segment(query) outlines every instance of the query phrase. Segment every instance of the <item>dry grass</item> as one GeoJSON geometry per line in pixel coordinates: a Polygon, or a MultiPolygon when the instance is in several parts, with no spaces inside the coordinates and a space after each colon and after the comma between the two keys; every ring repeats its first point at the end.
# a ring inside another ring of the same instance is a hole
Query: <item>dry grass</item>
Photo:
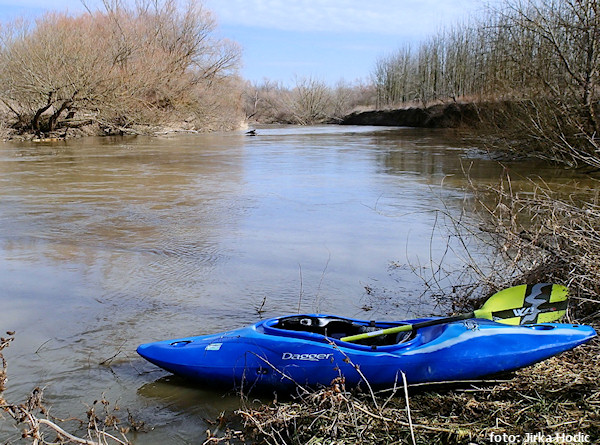
{"type": "MultiPolygon", "coordinates": [[[[530,179],[527,190],[517,190],[513,187],[509,173],[506,171],[499,184],[483,188],[471,185],[476,197],[480,224],[477,229],[480,234],[471,229],[469,234],[487,242],[499,255],[493,270],[479,270],[482,281],[492,288],[506,287],[507,283],[542,282],[564,283],[570,290],[570,316],[581,322],[592,322],[600,319],[600,208],[597,181],[590,176],[588,185],[573,184],[560,190],[552,188],[541,179],[530,179]]],[[[478,267],[471,263],[472,268],[478,267]]]]}
{"type": "Polygon", "coordinates": [[[596,443],[600,438],[600,362],[600,342],[596,340],[590,344],[519,371],[504,380],[469,382],[441,385],[419,385],[408,387],[410,398],[406,398],[402,387],[373,395],[346,390],[341,379],[334,381],[331,387],[303,394],[291,400],[268,403],[247,403],[229,419],[229,425],[242,425],[241,430],[210,434],[205,443],[239,443],[292,444],[489,444],[491,436],[513,435],[525,438],[528,433],[549,436],[580,433],[588,438],[588,443],[596,443]]]}

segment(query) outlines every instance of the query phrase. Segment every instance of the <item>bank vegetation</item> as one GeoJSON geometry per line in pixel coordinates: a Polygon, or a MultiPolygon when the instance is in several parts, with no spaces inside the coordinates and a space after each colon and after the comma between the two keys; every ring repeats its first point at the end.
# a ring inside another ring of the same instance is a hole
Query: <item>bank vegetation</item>
{"type": "Polygon", "coordinates": [[[406,46],[378,60],[373,73],[378,107],[394,107],[409,103],[425,106],[436,102],[465,101],[481,104],[482,121],[488,134],[495,134],[510,150],[535,155],[572,166],[600,166],[598,129],[600,58],[600,2],[596,0],[506,0],[491,8],[482,16],[434,35],[416,47],[406,46]]]}
{"type": "Polygon", "coordinates": [[[198,1],[180,2],[176,0],[143,0],[132,2],[117,0],[102,0],[100,9],[88,8],[86,13],[75,15],[64,13],[49,13],[33,21],[22,19],[0,24],[0,110],[5,134],[63,135],[93,124],[93,132],[111,133],[144,132],[173,127],[190,130],[212,130],[239,126],[243,118],[240,112],[241,90],[237,70],[241,54],[238,44],[215,36],[216,23],[211,13],[198,1]]]}

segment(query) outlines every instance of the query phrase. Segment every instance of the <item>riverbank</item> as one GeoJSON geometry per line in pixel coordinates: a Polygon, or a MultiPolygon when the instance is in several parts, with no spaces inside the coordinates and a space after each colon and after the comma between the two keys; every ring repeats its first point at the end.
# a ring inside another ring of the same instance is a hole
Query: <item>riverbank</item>
{"type": "Polygon", "coordinates": [[[293,400],[260,405],[247,404],[230,418],[231,424],[243,424],[243,431],[212,434],[213,440],[249,438],[256,443],[345,443],[366,444],[413,443],[471,445],[481,445],[493,443],[536,443],[533,439],[559,439],[550,443],[573,444],[597,443],[600,436],[600,367],[598,362],[600,343],[596,338],[592,343],[496,380],[439,385],[411,386],[405,391],[400,382],[397,390],[374,394],[349,392],[338,381],[330,388],[300,396],[293,400]]]}
{"type": "MultiPolygon", "coordinates": [[[[487,119],[500,108],[499,104],[458,103],[454,102],[445,104],[438,104],[426,107],[415,107],[381,110],[356,111],[330,123],[342,125],[395,126],[422,128],[453,128],[474,129],[482,126],[487,119]]],[[[137,135],[162,135],[170,133],[202,133],[214,131],[223,131],[243,129],[248,127],[248,123],[243,121],[239,116],[233,116],[217,125],[214,124],[200,130],[186,122],[176,122],[153,126],[149,125],[119,126],[103,124],[92,119],[79,118],[59,121],[56,130],[51,132],[37,133],[16,128],[14,124],[6,114],[0,114],[0,140],[18,140],[53,141],[92,136],[137,135]]],[[[290,124],[287,120],[278,123],[290,124]]]]}
{"type": "MultiPolygon", "coordinates": [[[[480,130],[482,138],[492,127],[504,129],[511,113],[517,113],[515,103],[499,102],[453,102],[422,107],[413,107],[379,110],[356,111],[327,123],[334,125],[383,126],[391,126],[421,128],[453,128],[469,130],[480,130]]],[[[201,133],[244,129],[248,127],[249,122],[242,119],[240,115],[232,114],[218,122],[214,122],[200,129],[196,126],[184,121],[152,125],[144,124],[121,126],[102,123],[86,116],[58,121],[56,131],[37,133],[19,128],[8,115],[0,113],[0,140],[60,140],[91,136],[140,135],[161,135],[169,133],[201,133]]],[[[249,121],[254,124],[289,124],[289,120],[263,122],[254,120],[249,121]]]]}
{"type": "Polygon", "coordinates": [[[453,128],[466,127],[473,128],[481,123],[481,106],[474,103],[458,103],[454,102],[447,104],[438,104],[426,107],[413,107],[397,109],[362,111],[354,112],[344,117],[340,123],[342,125],[362,125],[385,126],[401,126],[423,128],[453,128]]]}
{"type": "Polygon", "coordinates": [[[18,130],[7,117],[0,114],[0,141],[15,141],[53,142],[86,137],[120,136],[129,135],[158,136],[169,134],[181,134],[185,133],[198,134],[219,131],[232,131],[246,128],[247,124],[238,116],[223,122],[210,125],[200,129],[186,122],[176,122],[171,124],[153,125],[147,125],[119,126],[103,124],[92,119],[72,119],[59,122],[58,128],[54,131],[40,133],[18,130]]]}

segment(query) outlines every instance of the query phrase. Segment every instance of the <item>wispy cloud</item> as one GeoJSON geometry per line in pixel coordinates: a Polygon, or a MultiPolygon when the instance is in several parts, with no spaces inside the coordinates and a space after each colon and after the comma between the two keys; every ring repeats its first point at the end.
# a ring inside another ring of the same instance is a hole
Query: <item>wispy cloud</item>
{"type": "MultiPolygon", "coordinates": [[[[438,28],[442,24],[455,22],[470,12],[480,9],[482,4],[481,0],[370,0],[344,0],[203,0],[207,8],[215,12],[222,25],[246,26],[280,30],[312,32],[316,31],[335,32],[358,32],[397,35],[425,35],[438,28]]],[[[0,9],[37,10],[68,10],[72,12],[84,10],[82,2],[77,0],[4,0],[0,0],[0,9]]],[[[101,5],[101,0],[84,0],[92,8],[101,5]]]]}
{"type": "Polygon", "coordinates": [[[470,0],[374,0],[367,2],[363,0],[297,0],[292,2],[288,0],[207,0],[205,5],[216,13],[221,23],[231,25],[239,25],[283,30],[298,31],[363,32],[403,35],[415,33],[424,35],[444,23],[453,23],[470,11],[476,11],[480,6],[482,1],[470,0]]]}

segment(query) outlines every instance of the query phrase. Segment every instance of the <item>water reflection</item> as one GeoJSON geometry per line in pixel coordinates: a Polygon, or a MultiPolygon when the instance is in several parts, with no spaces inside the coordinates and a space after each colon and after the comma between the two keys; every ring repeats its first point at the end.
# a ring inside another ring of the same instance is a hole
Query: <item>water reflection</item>
{"type": "MultiPolygon", "coordinates": [[[[150,409],[144,412],[145,421],[159,431],[153,440],[161,440],[165,443],[173,443],[173,438],[177,438],[179,443],[195,443],[202,442],[200,438],[205,438],[207,429],[214,431],[219,427],[217,420],[223,413],[232,411],[240,408],[240,396],[235,394],[223,394],[223,392],[200,388],[182,379],[172,376],[166,376],[142,385],[138,390],[138,394],[148,405],[150,409]],[[205,422],[198,422],[199,418],[205,422]]],[[[145,443],[146,437],[140,436],[140,442],[145,443]]]]}
{"type": "MultiPolygon", "coordinates": [[[[437,231],[439,210],[462,213],[466,168],[475,180],[487,181],[498,178],[503,168],[453,133],[405,128],[331,127],[262,127],[252,139],[240,133],[178,136],[167,138],[93,138],[49,145],[4,143],[0,147],[0,327],[17,331],[16,343],[7,351],[10,379],[9,394],[25,395],[34,385],[44,385],[56,415],[69,416],[104,393],[157,427],[139,443],[159,443],[179,429],[179,443],[191,442],[208,428],[202,417],[214,418],[230,402],[173,379],[135,356],[138,343],[226,330],[255,322],[260,317],[303,311],[321,311],[350,316],[365,316],[364,309],[372,309],[367,317],[401,318],[407,316],[407,302],[422,292],[423,284],[412,268],[445,254],[447,239],[437,231]],[[365,287],[376,285],[389,292],[380,302],[371,301],[365,287]],[[392,260],[401,263],[391,275],[388,269],[392,260]]],[[[524,178],[533,170],[547,177],[558,174],[549,168],[515,163],[509,166],[515,178],[524,178]]],[[[445,257],[450,264],[461,259],[445,257]]]]}

